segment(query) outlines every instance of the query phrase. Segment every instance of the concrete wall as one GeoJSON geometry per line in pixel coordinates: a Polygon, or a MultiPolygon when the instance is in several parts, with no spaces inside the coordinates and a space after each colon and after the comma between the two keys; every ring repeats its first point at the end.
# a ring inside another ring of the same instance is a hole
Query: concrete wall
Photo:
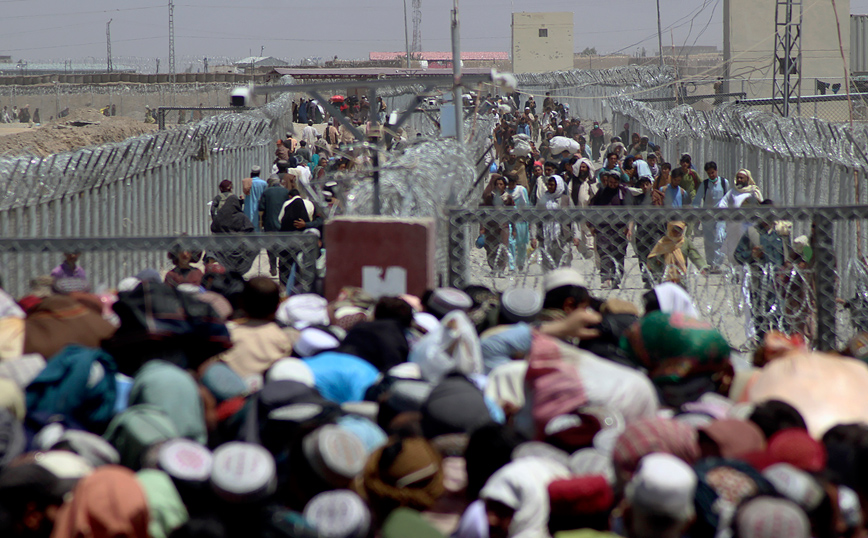
{"type": "MultiPolygon", "coordinates": [[[[771,98],[774,74],[772,70],[774,58],[776,28],[775,23],[776,0],[724,0],[724,60],[730,62],[724,78],[747,79],[752,81],[744,85],[749,98],[771,98]]],[[[816,79],[835,82],[844,76],[844,67],[839,48],[836,19],[830,0],[803,0],[803,17],[801,29],[802,73],[801,95],[815,95],[816,79]]],[[[841,21],[841,33],[845,56],[849,60],[850,38],[850,0],[837,0],[837,8],[841,21]]],[[[740,91],[741,84],[737,80],[731,82],[728,91],[740,91]]],[[[797,19],[797,10],[793,15],[794,23],[797,19]]]]}
{"type": "Polygon", "coordinates": [[[574,64],[573,43],[573,12],[557,12],[535,13],[522,12],[513,14],[512,23],[512,72],[519,73],[571,70],[574,64]],[[540,30],[545,30],[548,36],[540,37],[540,30]]]}
{"type": "MultiPolygon", "coordinates": [[[[118,116],[124,116],[144,120],[146,105],[153,109],[163,106],[229,106],[229,92],[236,86],[232,84],[176,84],[173,90],[172,84],[54,84],[33,86],[0,86],[0,108],[29,105],[31,111],[39,109],[40,118],[44,121],[57,116],[60,111],[68,107],[71,111],[82,108],[99,108],[114,105],[118,116]]],[[[169,123],[174,123],[177,119],[177,111],[168,116],[169,123]]],[[[206,116],[219,113],[218,112],[202,114],[206,116]]],[[[191,117],[188,111],[187,120],[191,117]]]]}
{"type": "Polygon", "coordinates": [[[860,73],[868,73],[868,15],[851,15],[850,20],[850,66],[851,74],[860,73]]]}

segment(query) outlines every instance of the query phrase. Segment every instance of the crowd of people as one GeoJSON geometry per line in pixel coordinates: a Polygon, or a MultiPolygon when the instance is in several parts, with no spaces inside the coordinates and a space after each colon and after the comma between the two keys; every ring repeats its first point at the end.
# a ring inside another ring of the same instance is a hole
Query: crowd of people
{"type": "Polygon", "coordinates": [[[40,114],[38,108],[34,110],[32,115],[28,104],[20,109],[14,105],[10,111],[8,105],[4,105],[2,111],[0,111],[0,123],[15,123],[36,124],[40,124],[40,114]]]}
{"type": "MultiPolygon", "coordinates": [[[[295,260],[279,249],[268,253],[270,275],[248,274],[258,251],[247,247],[203,253],[178,247],[167,253],[172,269],[135,268],[112,290],[93,292],[84,255],[71,251],[49,275],[35,277],[23,298],[0,291],[0,537],[103,538],[605,538],[858,538],[868,535],[868,342],[864,333],[837,354],[812,353],[808,331],[778,332],[755,307],[760,341],[748,365],[738,363],[722,333],[705,321],[682,283],[688,261],[709,272],[730,257],[747,265],[810,263],[810,242],[799,238],[785,249],[781,222],[732,225],[701,221],[706,258],[690,245],[693,223],[670,221],[662,231],[638,219],[595,224],[542,219],[538,222],[483,223],[478,242],[495,270],[523,269],[537,248],[545,251],[542,289],[435,288],[416,295],[374,297],[362,289],[344,286],[330,302],[320,293],[297,293],[292,284],[295,260]],[[629,241],[641,236],[654,239],[632,247],[652,276],[640,303],[595,297],[585,277],[563,261],[574,245],[581,256],[598,259],[601,273],[616,288],[629,241]]],[[[517,116],[495,97],[479,101],[479,108],[497,115],[502,147],[483,198],[487,205],[543,208],[654,205],[677,207],[764,202],[748,170],[739,170],[732,188],[709,161],[702,181],[686,155],[674,170],[646,137],[629,133],[611,138],[610,147],[583,144],[567,109],[547,95],[542,110],[554,121],[534,134],[535,104],[528,99],[522,136],[511,134],[517,116]]],[[[315,236],[324,248],[323,221],[341,212],[338,183],[311,180],[348,166],[337,129],[319,134],[309,117],[298,141],[291,132],[277,144],[271,175],[254,166],[237,195],[227,178],[210,206],[213,234],[285,231],[315,236]],[[323,195],[324,207],[310,200],[311,184],[323,195]]]]}
{"type": "MultiPolygon", "coordinates": [[[[727,340],[701,319],[688,293],[671,281],[649,289],[641,304],[593,297],[580,273],[565,267],[546,273],[542,292],[516,287],[499,295],[479,286],[433,289],[420,296],[371,296],[359,288],[344,288],[331,303],[316,293],[282,297],[280,285],[267,275],[244,280],[238,273],[194,268],[199,253],[171,252],[174,269],[163,276],[152,268],[121,280],[116,290],[93,295],[80,254],[70,253],[48,276],[35,278],[29,294],[16,300],[0,291],[0,535],[63,538],[263,537],[396,538],[666,537],[829,538],[865,536],[868,504],[868,365],[845,354],[864,356],[863,345],[836,356],[810,352],[804,338],[770,331],[747,369],[735,367],[727,340]]],[[[231,195],[222,198],[217,214],[230,204],[243,217],[243,206],[231,195]]]]}
{"type": "MultiPolygon", "coordinates": [[[[485,249],[488,267],[496,277],[526,270],[530,262],[538,262],[544,271],[573,265],[573,246],[581,258],[593,260],[603,289],[615,289],[624,285],[626,257],[631,244],[645,288],[667,281],[682,283],[692,274],[708,275],[732,272],[731,268],[747,267],[750,277],[748,302],[755,318],[748,332],[759,337],[772,328],[811,330],[803,319],[812,312],[805,288],[810,287],[813,262],[812,238],[806,235],[792,237],[792,222],[719,222],[710,217],[695,221],[656,222],[646,213],[640,218],[628,210],[615,213],[612,219],[595,225],[583,219],[550,218],[534,222],[500,222],[492,218],[481,224],[476,246],[485,249]],[[803,308],[784,308],[783,301],[794,307],[798,301],[787,295],[797,295],[803,308]],[[693,244],[701,238],[704,253],[693,244]]],[[[733,182],[724,177],[714,161],[705,162],[699,173],[689,154],[679,155],[677,167],[666,161],[660,147],[625,124],[618,136],[612,136],[604,147],[605,133],[597,121],[588,133],[579,118],[570,117],[569,107],[547,95],[539,112],[532,95],[520,107],[521,95],[517,93],[504,97],[488,97],[481,108],[494,116],[496,125],[492,134],[494,157],[481,206],[552,209],[597,207],[616,208],[639,206],[673,208],[743,208],[774,204],[764,196],[748,168],[737,169],[733,182]]]]}

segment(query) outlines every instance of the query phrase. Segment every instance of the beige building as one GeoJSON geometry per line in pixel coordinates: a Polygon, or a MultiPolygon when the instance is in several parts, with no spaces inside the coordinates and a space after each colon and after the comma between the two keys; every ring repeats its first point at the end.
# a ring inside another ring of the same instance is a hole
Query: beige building
{"type": "MultiPolygon", "coordinates": [[[[747,92],[747,98],[771,98],[773,88],[773,70],[776,26],[775,21],[776,0],[724,0],[724,58],[726,65],[723,76],[730,80],[728,92],[747,92]]],[[[803,18],[801,28],[801,51],[802,57],[801,96],[816,95],[817,81],[833,84],[844,82],[844,68],[839,47],[836,19],[830,0],[817,0],[811,2],[803,1],[803,18]]],[[[850,38],[850,0],[837,0],[837,9],[841,19],[841,33],[845,56],[849,61],[850,38]]],[[[794,10],[793,18],[796,23],[798,10],[794,10]]],[[[810,111],[803,111],[813,114],[815,105],[811,105],[810,111]]],[[[818,116],[823,117],[822,112],[818,110],[818,116]]]]}
{"type": "Polygon", "coordinates": [[[555,12],[535,13],[521,12],[512,14],[512,69],[513,73],[542,72],[573,69],[574,52],[573,29],[573,12],[555,12]]]}

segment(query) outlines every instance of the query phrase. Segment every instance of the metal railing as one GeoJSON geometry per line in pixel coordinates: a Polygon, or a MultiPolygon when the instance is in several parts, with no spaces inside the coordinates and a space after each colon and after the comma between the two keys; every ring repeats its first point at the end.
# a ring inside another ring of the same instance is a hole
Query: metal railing
{"type": "Polygon", "coordinates": [[[693,297],[702,316],[721,330],[734,348],[751,349],[759,332],[775,329],[803,333],[820,349],[839,349],[855,332],[868,330],[868,270],[863,252],[868,246],[860,230],[868,223],[868,206],[807,207],[769,207],[729,209],[667,209],[639,206],[626,208],[598,207],[553,210],[485,208],[449,210],[449,284],[461,288],[475,283],[499,291],[515,286],[541,288],[543,275],[556,267],[569,266],[583,274],[592,295],[602,298],[615,296],[640,304],[649,287],[676,276],[693,297]],[[650,256],[670,221],[686,221],[690,229],[682,249],[685,267],[663,264],[661,255],[650,256]],[[764,239],[747,230],[761,222],[768,222],[780,239],[781,259],[769,254],[766,259],[752,257],[753,246],[768,248],[764,239]],[[632,241],[623,234],[630,222],[634,228],[632,241]],[[603,285],[610,279],[615,286],[603,285]]]}

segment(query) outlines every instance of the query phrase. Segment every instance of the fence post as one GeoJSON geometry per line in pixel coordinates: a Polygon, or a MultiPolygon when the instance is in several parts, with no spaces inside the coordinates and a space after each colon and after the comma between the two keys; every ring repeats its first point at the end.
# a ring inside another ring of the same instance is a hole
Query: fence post
{"type": "Polygon", "coordinates": [[[830,351],[836,349],[836,294],[835,290],[836,272],[833,238],[834,234],[834,224],[831,218],[825,213],[815,213],[813,221],[816,247],[814,252],[817,308],[817,348],[822,351],[830,351]]]}
{"type": "Polygon", "coordinates": [[[463,286],[465,280],[466,264],[466,253],[464,247],[465,242],[464,231],[464,219],[461,215],[463,210],[457,209],[447,209],[448,219],[448,236],[447,240],[448,250],[448,286],[459,288],[463,286]]]}

